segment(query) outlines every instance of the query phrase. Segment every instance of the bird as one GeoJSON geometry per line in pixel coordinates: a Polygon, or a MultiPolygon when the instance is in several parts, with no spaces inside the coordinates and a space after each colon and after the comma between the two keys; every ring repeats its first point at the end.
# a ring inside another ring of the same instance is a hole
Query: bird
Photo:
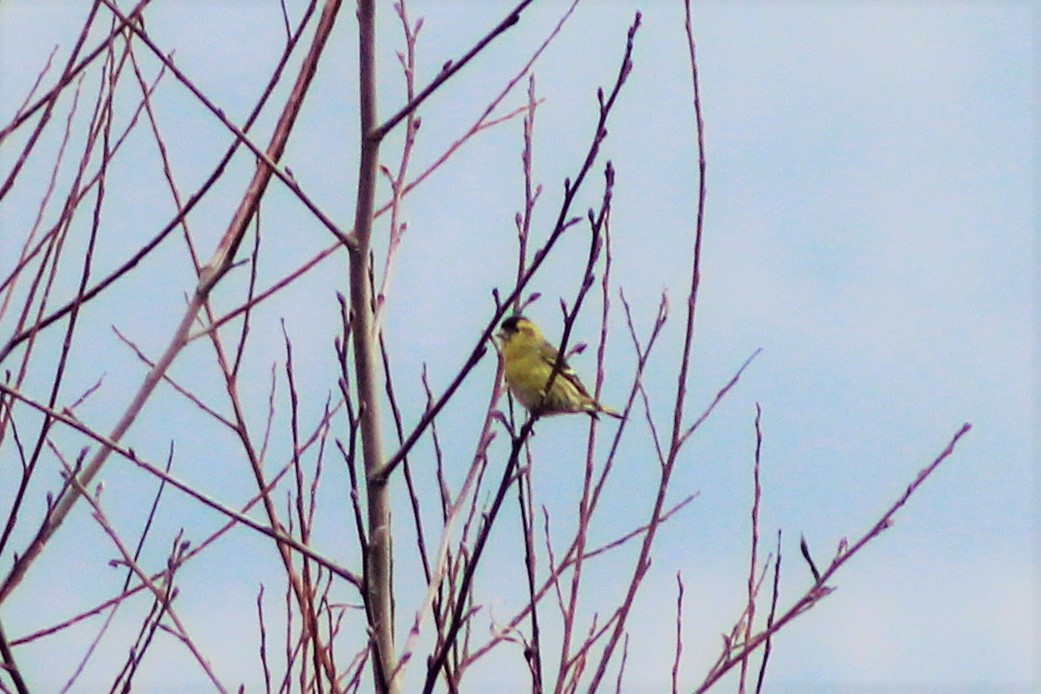
{"type": "Polygon", "coordinates": [[[622,415],[615,410],[600,403],[591,396],[575,372],[559,354],[558,350],[546,340],[538,327],[530,319],[518,314],[507,318],[502,322],[496,336],[501,343],[500,352],[503,360],[505,381],[514,397],[530,412],[539,416],[572,413],[585,413],[597,420],[600,413],[621,419],[622,415]],[[559,359],[561,365],[548,393],[545,389],[559,359]]]}

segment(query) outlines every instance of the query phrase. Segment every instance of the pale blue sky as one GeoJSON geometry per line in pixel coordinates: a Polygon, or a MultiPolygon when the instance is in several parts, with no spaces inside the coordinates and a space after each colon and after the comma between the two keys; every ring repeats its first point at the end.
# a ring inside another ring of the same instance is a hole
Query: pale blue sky
{"type": "MultiPolygon", "coordinates": [[[[681,457],[672,498],[701,494],[663,533],[633,621],[626,691],[659,691],[669,674],[676,571],[687,585],[683,682],[697,684],[743,605],[755,402],[763,406],[764,553],[779,526],[785,533],[782,606],[809,586],[796,544],[803,532],[823,565],[841,538],[859,537],[967,420],[975,426],[950,460],[897,517],[896,525],[841,571],[833,594],[775,641],[767,691],[966,691],[1025,691],[1038,682],[1036,421],[1036,251],[1038,8],[1033,3],[716,3],[694,8],[709,164],[703,279],[688,412],[699,412],[755,348],[764,351],[681,457]]],[[[448,383],[491,311],[490,289],[511,287],[514,253],[513,215],[523,202],[518,120],[481,135],[417,190],[404,205],[410,227],[396,264],[385,326],[408,424],[423,407],[419,375],[425,362],[435,390],[448,383]]],[[[614,291],[623,288],[645,334],[664,290],[673,303],[657,366],[646,378],[658,422],[665,422],[681,339],[696,188],[696,164],[681,2],[644,2],[633,67],[602,151],[617,169],[612,225],[614,291]]],[[[582,4],[535,68],[539,96],[534,172],[544,189],[532,233],[544,239],[555,216],[564,177],[575,173],[591,132],[596,88],[613,80],[636,5],[622,1],[582,4]]],[[[282,39],[278,2],[157,3],[146,17],[152,38],[235,120],[243,119],[273,59],[268,44],[282,39]]],[[[108,327],[114,323],[154,357],[165,343],[194,284],[179,241],[139,268],[118,298],[96,306],[82,335],[96,357],[73,364],[70,395],[105,375],[105,387],[80,415],[107,430],[143,372],[108,327]]],[[[353,9],[347,6],[285,159],[304,190],[345,228],[352,217],[356,127],[353,9]]],[[[262,423],[272,362],[282,375],[281,317],[293,340],[304,419],[312,426],[336,380],[331,344],[338,327],[334,289],[344,289],[345,257],[336,256],[256,314],[248,363],[258,376],[245,399],[262,423]]],[[[253,607],[257,584],[273,575],[268,544],[244,531],[221,544],[222,555],[185,568],[184,618],[199,625],[218,611],[226,618],[199,633],[227,684],[256,683],[253,607]]],[[[426,106],[412,170],[420,171],[472,122],[558,20],[564,4],[544,1],[426,106]]],[[[9,637],[50,622],[47,617],[110,594],[116,581],[97,554],[102,538],[82,510],[2,613],[9,637]],[[62,583],[69,562],[87,579],[62,583]]],[[[232,503],[251,489],[232,437],[191,437],[202,419],[171,393],[160,391],[127,441],[157,461],[175,437],[179,475],[232,503]]],[[[67,52],[81,15],[62,2],[0,4],[0,122],[13,113],[53,44],[67,52]]],[[[110,268],[171,214],[148,138],[142,132],[119,161],[99,264],[110,268]]],[[[572,527],[586,423],[573,418],[541,422],[534,443],[534,488],[559,530],[572,527]]],[[[170,79],[156,97],[182,190],[193,190],[230,138],[170,79]]],[[[409,2],[410,16],[427,18],[419,39],[421,84],[498,19],[507,3],[409,2]]],[[[642,522],[656,467],[641,412],[631,424],[595,535],[603,540],[642,522]]],[[[332,240],[276,182],[264,211],[263,284],[332,240]]],[[[444,416],[442,433],[456,483],[468,459],[495,365],[487,357],[444,416]]],[[[558,297],[573,297],[585,257],[585,237],[576,235],[530,286],[544,297],[529,311],[555,339],[560,333],[558,297]]],[[[228,180],[190,219],[205,257],[223,231],[253,164],[240,155],[228,180]]],[[[615,292],[604,399],[617,405],[626,397],[633,356],[615,292]]],[[[401,103],[398,21],[385,7],[379,19],[383,115],[401,103]]],[[[112,467],[104,474],[109,513],[132,528],[150,480],[112,467]]],[[[139,685],[198,686],[200,673],[169,638],[165,660],[148,662],[139,685]]],[[[183,528],[198,542],[219,519],[172,494],[157,538],[183,528]]],[[[32,189],[17,189],[0,206],[0,238],[20,238],[36,211],[32,189]]],[[[474,677],[524,690],[522,660],[505,657],[474,677]]],[[[56,647],[46,641],[19,654],[30,677],[46,678],[56,647]]],[[[174,376],[212,368],[209,346],[195,345],[172,367],[174,376]]],[[[490,546],[489,559],[523,592],[511,545],[490,546]]],[[[340,527],[330,525],[320,534],[330,554],[355,556],[340,527]]],[[[245,271],[217,293],[217,305],[232,307],[244,292],[245,271]]],[[[598,303],[577,322],[574,339],[594,339],[598,303]]],[[[593,573],[605,596],[617,590],[627,571],[593,573]]],[[[0,449],[0,499],[6,497],[11,451],[0,449]]],[[[575,211],[597,204],[600,167],[575,211]]],[[[401,620],[410,620],[415,586],[398,599],[401,620]]],[[[504,102],[502,113],[525,104],[524,83],[504,102]]],[[[591,379],[594,360],[590,349],[572,364],[591,379]]],[[[17,249],[0,243],[4,275],[17,249]]],[[[13,150],[0,146],[0,173],[9,168],[13,150]]],[[[506,595],[491,614],[503,618],[513,603],[506,595]]],[[[46,157],[37,157],[30,175],[44,176],[46,157]]],[[[110,681],[100,667],[81,683],[110,681]]],[[[399,136],[383,152],[394,166],[399,136]]],[[[156,540],[153,561],[168,549],[156,540]]],[[[221,403],[219,387],[203,394],[221,403]]]]}

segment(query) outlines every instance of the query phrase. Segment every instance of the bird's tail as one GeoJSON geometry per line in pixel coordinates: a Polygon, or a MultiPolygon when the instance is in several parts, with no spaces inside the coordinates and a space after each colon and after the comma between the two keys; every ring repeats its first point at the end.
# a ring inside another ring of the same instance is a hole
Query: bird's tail
{"type": "Polygon", "coordinates": [[[598,418],[598,413],[602,413],[609,416],[619,419],[624,419],[623,415],[613,408],[606,406],[594,401],[592,404],[593,405],[593,409],[588,410],[589,414],[594,418],[598,418]]]}

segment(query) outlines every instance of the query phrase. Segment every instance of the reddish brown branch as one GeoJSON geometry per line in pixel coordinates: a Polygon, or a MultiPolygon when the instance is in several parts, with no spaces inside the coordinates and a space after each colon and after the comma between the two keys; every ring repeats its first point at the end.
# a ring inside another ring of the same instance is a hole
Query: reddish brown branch
{"type": "Polygon", "coordinates": [[[499,36],[518,22],[523,11],[534,0],[522,0],[502,21],[480,40],[465,54],[458,60],[454,62],[450,61],[444,65],[440,74],[426,87],[417,94],[411,97],[407,104],[370,134],[373,139],[379,141],[402,120],[414,112],[430,95],[474,58],[488,45],[499,36]]]}
{"type": "MultiPolygon", "coordinates": [[[[756,437],[753,470],[753,496],[751,510],[751,531],[749,569],[747,580],[747,602],[745,610],[743,636],[745,643],[751,638],[754,622],[758,589],[758,584],[756,579],[759,544],[759,516],[762,491],[760,475],[762,440],[761,418],[762,412],[760,404],[756,403],[755,429],[756,437]]],[[[739,694],[745,694],[748,669],[748,660],[746,657],[741,663],[739,682],[739,694]]]]}
{"type": "MultiPolygon", "coordinates": [[[[261,198],[273,173],[273,167],[261,161],[257,168],[249,188],[210,261],[206,266],[190,303],[166,350],[153,369],[148,373],[136,394],[107,438],[110,442],[118,442],[130,427],[169,367],[187,343],[190,328],[213,287],[233,265],[235,252],[259,206],[261,198]]],[[[340,6],[340,0],[328,0],[322,14],[309,52],[303,62],[295,84],[277,124],[266,153],[268,161],[276,162],[280,159],[311,83],[340,6]]],[[[79,491],[70,488],[57,502],[41,530],[19,558],[0,587],[0,603],[4,600],[19,583],[42,549],[67,516],[80,496],[79,491]]],[[[114,448],[103,445],[86,465],[79,480],[79,488],[86,488],[103,466],[114,448]]]]}
{"type": "Polygon", "coordinates": [[[679,688],[678,688],[680,664],[683,651],[683,641],[682,637],[684,585],[681,572],[676,572],[677,592],[675,630],[675,652],[671,672],[672,694],[678,694],[679,688]]]}
{"type": "Polygon", "coordinates": [[[841,546],[839,553],[810,589],[787,610],[771,624],[748,640],[739,648],[729,653],[724,653],[695,692],[701,693],[707,690],[732,668],[747,658],[752,652],[766,643],[770,637],[794,619],[810,609],[834,589],[826,584],[840,568],[866,545],[891,526],[894,517],[926,479],[952,454],[959,440],[971,430],[971,424],[965,423],[952,437],[942,452],[928,465],[919,472],[915,479],[872,527],[850,547],[841,546]]]}

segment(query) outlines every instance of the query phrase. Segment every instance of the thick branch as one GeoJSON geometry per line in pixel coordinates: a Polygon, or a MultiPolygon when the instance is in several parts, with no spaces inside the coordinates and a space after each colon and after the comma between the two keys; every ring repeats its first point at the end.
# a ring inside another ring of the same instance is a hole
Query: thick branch
{"type": "Polygon", "coordinates": [[[381,422],[379,412],[379,352],[377,336],[374,331],[374,315],[370,280],[370,248],[380,140],[376,133],[375,0],[359,0],[357,13],[359,28],[360,155],[355,222],[355,242],[349,246],[350,272],[351,329],[353,340],[368,511],[368,546],[365,571],[365,599],[372,638],[375,686],[378,692],[391,692],[394,655],[392,594],[390,504],[389,489],[386,478],[375,474],[382,464],[381,422]]]}

